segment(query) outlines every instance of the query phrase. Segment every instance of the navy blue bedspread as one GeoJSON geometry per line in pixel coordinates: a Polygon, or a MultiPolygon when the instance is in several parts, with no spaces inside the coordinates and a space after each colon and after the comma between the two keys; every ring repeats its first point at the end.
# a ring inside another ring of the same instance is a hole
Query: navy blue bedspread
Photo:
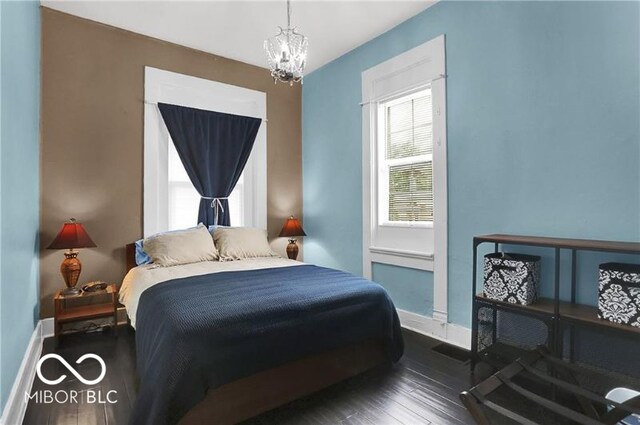
{"type": "Polygon", "coordinates": [[[140,385],[130,424],[135,425],[149,424],[158,425],[176,423],[187,411],[204,398],[207,390],[276,366],[317,353],[376,338],[385,344],[390,361],[398,361],[404,351],[399,321],[395,308],[386,291],[380,285],[347,273],[311,265],[218,273],[172,280],[155,285],[143,292],[138,305],[136,335],[137,363],[140,385]]]}

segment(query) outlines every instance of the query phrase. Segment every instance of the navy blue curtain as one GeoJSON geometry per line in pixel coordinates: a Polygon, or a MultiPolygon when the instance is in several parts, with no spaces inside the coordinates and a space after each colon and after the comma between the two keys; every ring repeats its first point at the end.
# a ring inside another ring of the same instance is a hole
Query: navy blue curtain
{"type": "Polygon", "coordinates": [[[229,207],[227,198],[233,190],[247,162],[261,123],[262,119],[203,110],[167,104],[159,103],[158,107],[181,160],[192,183],[202,198],[199,207],[198,221],[208,225],[220,224],[228,226],[230,222],[229,207]],[[218,223],[215,222],[216,208],[218,212],[218,223]]]}

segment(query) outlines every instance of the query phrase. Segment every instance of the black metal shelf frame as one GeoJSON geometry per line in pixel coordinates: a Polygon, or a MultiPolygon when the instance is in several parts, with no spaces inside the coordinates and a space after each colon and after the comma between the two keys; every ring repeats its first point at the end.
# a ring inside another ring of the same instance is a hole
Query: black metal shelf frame
{"type": "Polygon", "coordinates": [[[561,249],[569,250],[571,254],[571,281],[570,303],[576,305],[577,271],[577,251],[591,251],[632,254],[640,254],[640,243],[551,238],[508,235],[488,235],[473,237],[473,255],[472,300],[473,304],[471,358],[470,367],[473,374],[476,364],[481,358],[478,352],[478,330],[479,322],[478,318],[479,308],[483,305],[490,305],[494,310],[493,331],[495,335],[497,325],[496,320],[496,310],[500,309],[527,316],[535,316],[545,321],[551,321],[549,340],[549,348],[552,353],[562,358],[563,349],[562,344],[561,321],[565,321],[571,324],[570,330],[570,343],[569,358],[572,362],[574,358],[574,325],[596,327],[601,327],[618,332],[625,332],[640,336],[638,330],[631,327],[627,330],[622,326],[612,326],[610,322],[604,320],[600,323],[588,322],[575,317],[563,316],[561,312],[560,288],[561,282],[560,271],[561,249]],[[549,248],[554,250],[553,307],[552,314],[541,310],[527,308],[519,305],[512,308],[504,303],[496,302],[487,299],[477,300],[478,247],[484,243],[494,243],[494,252],[499,252],[501,245],[517,245],[549,248]]]}

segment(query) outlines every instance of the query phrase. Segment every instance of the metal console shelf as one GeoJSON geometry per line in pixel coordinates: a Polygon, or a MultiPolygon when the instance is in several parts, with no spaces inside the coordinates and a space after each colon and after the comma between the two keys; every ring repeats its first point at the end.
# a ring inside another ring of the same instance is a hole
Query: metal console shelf
{"type": "Polygon", "coordinates": [[[560,324],[563,321],[576,325],[605,328],[617,332],[622,332],[640,337],[640,328],[618,324],[605,320],[598,319],[596,307],[576,303],[576,281],[577,251],[596,251],[613,253],[640,254],[640,242],[623,242],[526,236],[496,234],[473,237],[473,272],[472,287],[473,293],[472,350],[471,370],[473,374],[476,363],[483,358],[478,351],[478,340],[479,308],[483,305],[491,305],[494,309],[493,331],[495,336],[497,326],[495,316],[495,310],[506,310],[513,313],[539,317],[549,326],[549,348],[552,352],[562,358],[562,340],[560,324]],[[498,252],[501,244],[543,247],[553,249],[555,253],[554,276],[554,298],[541,298],[534,304],[528,306],[511,304],[489,299],[478,293],[477,285],[478,259],[478,246],[485,243],[494,243],[494,251],[498,252]],[[560,301],[560,254],[561,249],[569,250],[571,254],[571,302],[560,301]]]}

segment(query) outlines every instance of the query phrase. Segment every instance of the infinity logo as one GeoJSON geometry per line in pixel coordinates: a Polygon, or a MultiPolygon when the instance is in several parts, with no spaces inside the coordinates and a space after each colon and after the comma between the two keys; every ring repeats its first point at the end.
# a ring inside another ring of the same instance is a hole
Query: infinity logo
{"type": "Polygon", "coordinates": [[[43,357],[38,361],[36,371],[39,378],[45,383],[49,385],[56,385],[63,381],[68,376],[64,374],[55,380],[49,380],[43,377],[41,370],[42,363],[50,358],[55,358],[61,363],[81,382],[86,385],[94,385],[102,381],[106,373],[106,367],[105,363],[101,357],[95,354],[90,353],[82,356],[76,361],[76,364],[80,364],[85,360],[90,358],[97,360],[100,364],[102,369],[100,374],[97,379],[91,380],[84,379],[64,358],[59,355],[54,353],[43,355],[43,357]]]}

